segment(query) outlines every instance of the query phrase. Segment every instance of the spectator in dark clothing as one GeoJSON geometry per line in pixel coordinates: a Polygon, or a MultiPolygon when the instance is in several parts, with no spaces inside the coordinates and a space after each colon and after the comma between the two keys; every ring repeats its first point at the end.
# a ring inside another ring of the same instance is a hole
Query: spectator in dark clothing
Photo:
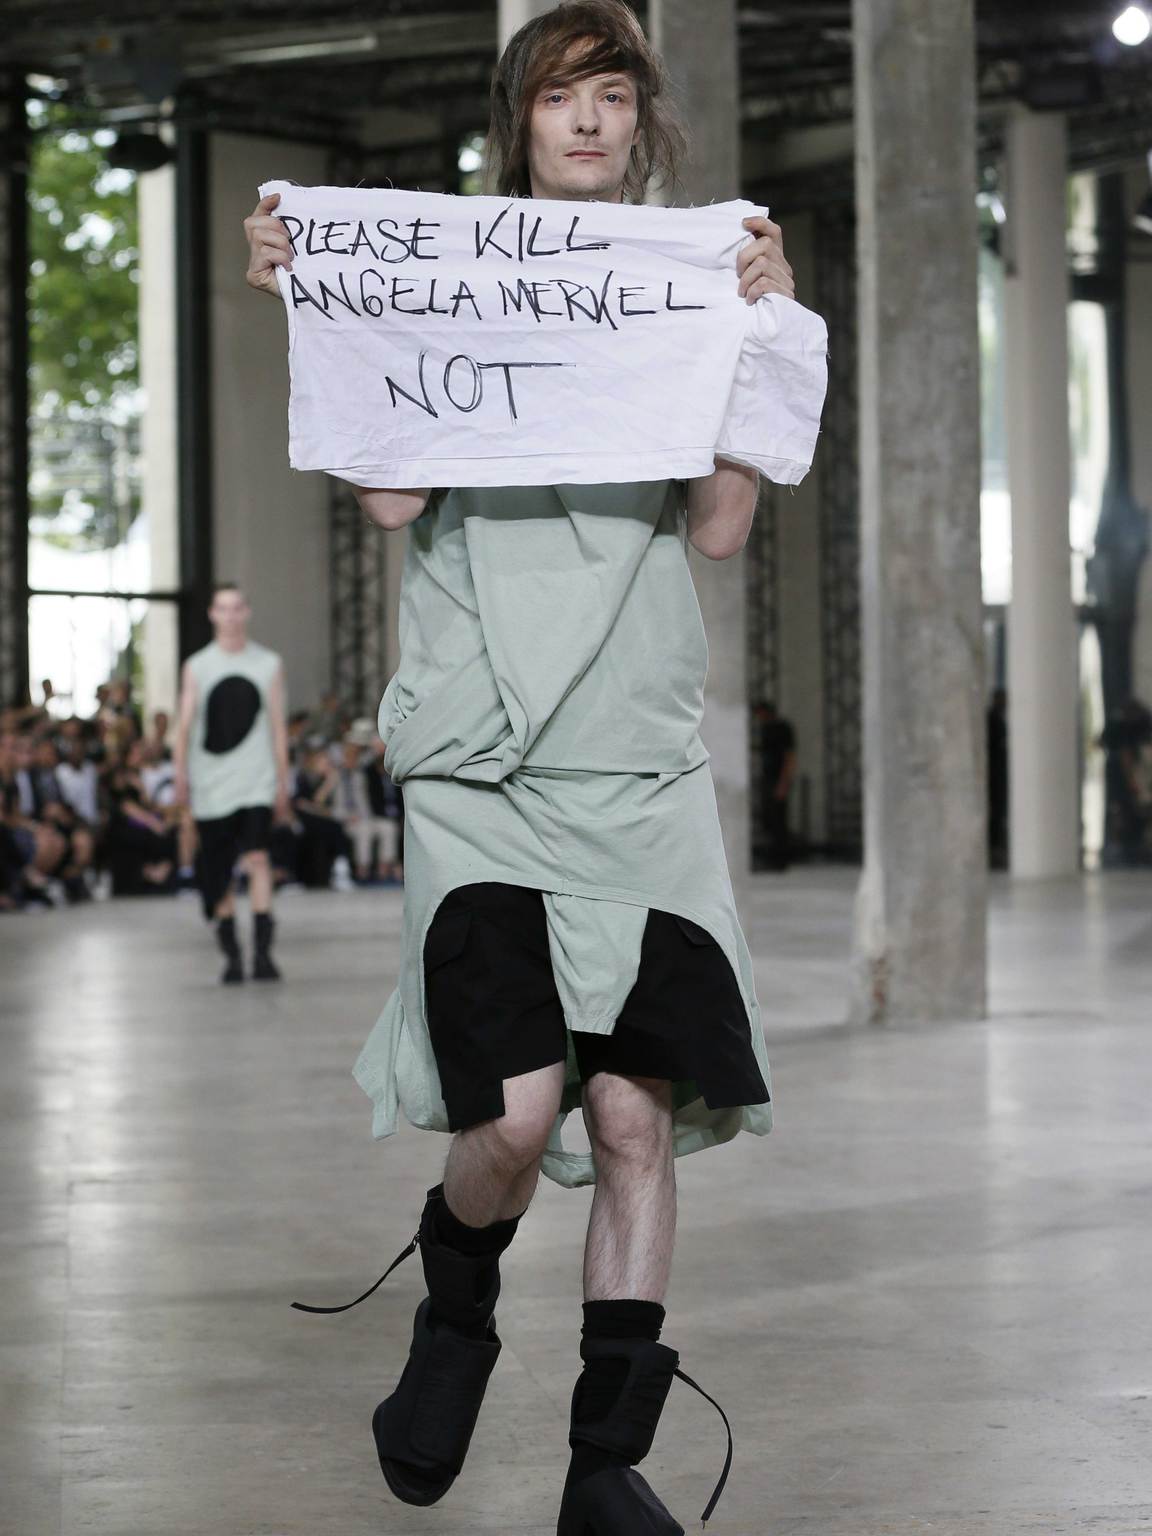
{"type": "Polygon", "coordinates": [[[293,810],[299,829],[297,868],[301,883],[311,888],[328,887],[333,865],[338,857],[349,857],[350,844],[341,820],[334,810],[333,803],[339,776],[323,743],[307,748],[302,767],[297,771],[293,810]]]}
{"type": "Polygon", "coordinates": [[[114,722],[125,722],[132,728],[126,739],[139,739],[143,734],[143,727],[140,712],[132,701],[129,683],[121,678],[107,684],[107,696],[100,712],[102,720],[114,722]]]}
{"type": "Polygon", "coordinates": [[[168,822],[162,810],[149,801],[138,774],[126,765],[117,763],[108,770],[104,783],[109,810],[106,851],[114,895],[169,894],[176,889],[177,853],[177,831],[168,822]]]}
{"type": "Polygon", "coordinates": [[[378,736],[374,734],[370,747],[370,755],[364,768],[372,814],[396,830],[388,840],[388,846],[378,852],[378,876],[386,881],[403,882],[403,798],[401,788],[394,783],[384,766],[386,743],[378,736]]]}
{"type": "Polygon", "coordinates": [[[86,742],[80,734],[69,733],[65,739],[65,756],[56,769],[56,778],[65,801],[77,815],[91,828],[95,828],[100,820],[99,795],[99,771],[89,756],[86,742]]]}
{"type": "Polygon", "coordinates": [[[994,869],[1006,870],[1009,865],[1009,746],[1006,690],[998,687],[993,693],[987,717],[988,819],[990,865],[994,869]]]}
{"type": "Polygon", "coordinates": [[[1152,743],[1152,711],[1138,699],[1130,698],[1109,719],[1098,743],[1105,753],[1106,816],[1105,853],[1110,863],[1140,864],[1152,857],[1148,841],[1152,818],[1152,776],[1147,759],[1147,750],[1152,743]]]}
{"type": "Polygon", "coordinates": [[[154,755],[153,760],[158,763],[169,763],[172,759],[172,753],[168,741],[170,726],[170,716],[166,711],[158,710],[153,713],[151,733],[146,738],[154,755]]]}
{"type": "Polygon", "coordinates": [[[18,905],[35,902],[48,906],[54,905],[47,882],[67,856],[67,843],[55,827],[36,818],[34,792],[29,770],[31,758],[30,740],[5,731],[0,736],[0,825],[3,829],[3,869],[11,900],[18,905]]]}
{"type": "Polygon", "coordinates": [[[797,763],[795,735],[792,725],[778,714],[773,701],[761,701],[753,709],[754,728],[757,732],[761,767],[761,812],[764,837],[764,861],[769,870],[784,871],[790,866],[790,838],[788,822],[788,801],[797,763]]]}
{"type": "Polygon", "coordinates": [[[29,774],[31,779],[36,820],[54,827],[66,842],[66,851],[55,873],[62,882],[67,900],[74,904],[91,898],[84,874],[93,864],[95,841],[93,830],[70,805],[58,773],[59,756],[53,740],[45,737],[33,747],[29,774]]]}

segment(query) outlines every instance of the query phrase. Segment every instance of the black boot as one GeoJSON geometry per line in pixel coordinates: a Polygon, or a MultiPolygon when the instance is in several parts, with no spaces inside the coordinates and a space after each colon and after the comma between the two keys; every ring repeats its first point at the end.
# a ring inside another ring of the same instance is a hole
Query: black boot
{"type": "Polygon", "coordinates": [[[218,921],[216,930],[217,942],[227,961],[226,967],[221,976],[221,981],[226,984],[240,983],[244,980],[243,957],[237,938],[234,917],[226,917],[218,921]]]}
{"type": "MultiPolygon", "coordinates": [[[[500,1291],[498,1251],[474,1256],[462,1254],[442,1243],[437,1230],[436,1215],[444,1203],[443,1185],[430,1191],[421,1219],[418,1238],[429,1294],[416,1311],[410,1355],[395,1392],[378,1406],[372,1423],[382,1473],[395,1497],[414,1505],[431,1505],[443,1497],[461,1471],[501,1342],[495,1330],[494,1307],[500,1291]]],[[[504,1245],[510,1240],[515,1223],[500,1223],[509,1230],[504,1245]]]]}
{"type": "Polygon", "coordinates": [[[512,1239],[519,1218],[473,1232],[474,1238],[490,1242],[486,1252],[465,1255],[441,1241],[436,1220],[442,1212],[452,1222],[440,1185],[429,1191],[416,1236],[368,1291],[346,1306],[324,1307],[292,1303],[300,1311],[338,1314],[369,1298],[396,1267],[420,1247],[429,1294],[416,1311],[410,1355],[394,1394],[379,1404],[371,1421],[381,1469],[392,1492],[405,1503],[430,1506],[445,1495],[462,1468],[490,1376],[501,1348],[492,1313],[500,1290],[499,1255],[512,1239]]]}
{"type": "MultiPolygon", "coordinates": [[[[678,1369],[679,1358],[675,1350],[649,1339],[583,1337],[580,1353],[587,1365],[617,1362],[626,1373],[609,1413],[591,1420],[582,1409],[584,1376],[577,1381],[573,1397],[570,1442],[574,1454],[565,1485],[556,1536],[685,1536],[682,1528],[635,1468],[649,1452],[673,1377],[679,1377],[707,1397],[694,1382],[678,1369]]],[[[732,1459],[731,1431],[725,1468],[701,1520],[708,1521],[724,1487],[732,1459]]]]}
{"type": "Polygon", "coordinates": [[[626,1373],[607,1416],[589,1420],[585,1411],[586,1375],[579,1377],[574,1391],[569,1441],[574,1453],[564,1491],[556,1536],[684,1536],[683,1527],[673,1518],[635,1467],[649,1452],[679,1358],[675,1350],[646,1338],[611,1339],[586,1337],[581,1340],[581,1356],[588,1368],[611,1360],[626,1373]],[[599,1453],[592,1462],[599,1469],[588,1472],[585,1462],[589,1449],[599,1453]]]}
{"type": "Polygon", "coordinates": [[[271,958],[271,946],[274,934],[274,921],[270,913],[257,913],[254,917],[254,958],[252,975],[255,980],[281,980],[279,971],[271,958]]]}

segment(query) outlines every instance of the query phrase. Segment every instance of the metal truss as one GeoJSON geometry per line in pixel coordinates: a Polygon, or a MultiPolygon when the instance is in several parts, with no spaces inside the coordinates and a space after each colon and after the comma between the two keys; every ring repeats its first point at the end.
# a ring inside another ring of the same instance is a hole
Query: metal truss
{"type": "Polygon", "coordinates": [[[358,715],[375,716],[386,679],[385,639],[387,619],[386,558],[384,537],[368,523],[347,483],[331,478],[329,537],[331,684],[342,704],[358,715]]]}
{"type": "Polygon", "coordinates": [[[862,752],[859,485],[855,216],[850,204],[831,204],[816,214],[817,308],[829,326],[829,384],[818,457],[822,561],[821,574],[827,848],[835,856],[859,859],[863,845],[863,771],[862,752]]]}

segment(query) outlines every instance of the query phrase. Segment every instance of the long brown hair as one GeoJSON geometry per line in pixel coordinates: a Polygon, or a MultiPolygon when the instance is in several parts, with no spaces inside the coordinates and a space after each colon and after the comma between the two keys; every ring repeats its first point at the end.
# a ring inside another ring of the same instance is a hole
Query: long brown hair
{"type": "Polygon", "coordinates": [[[542,86],[576,81],[603,74],[627,74],[635,81],[638,97],[638,135],[624,183],[624,197],[642,203],[649,183],[670,188],[676,184],[678,162],[686,147],[686,138],[670,100],[664,68],[632,10],[621,0],[568,0],[523,25],[509,41],[497,65],[492,84],[490,124],[486,148],[486,177],[490,189],[503,196],[530,196],[529,139],[533,105],[542,86]]]}

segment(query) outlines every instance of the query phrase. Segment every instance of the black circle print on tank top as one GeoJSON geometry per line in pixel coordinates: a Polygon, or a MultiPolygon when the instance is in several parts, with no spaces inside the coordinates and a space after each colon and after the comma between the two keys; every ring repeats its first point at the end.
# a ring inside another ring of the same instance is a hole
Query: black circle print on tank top
{"type": "Polygon", "coordinates": [[[208,695],[205,714],[206,724],[204,746],[207,752],[218,755],[232,751],[241,744],[250,732],[261,709],[261,694],[249,678],[238,675],[230,675],[217,682],[208,695]]]}

